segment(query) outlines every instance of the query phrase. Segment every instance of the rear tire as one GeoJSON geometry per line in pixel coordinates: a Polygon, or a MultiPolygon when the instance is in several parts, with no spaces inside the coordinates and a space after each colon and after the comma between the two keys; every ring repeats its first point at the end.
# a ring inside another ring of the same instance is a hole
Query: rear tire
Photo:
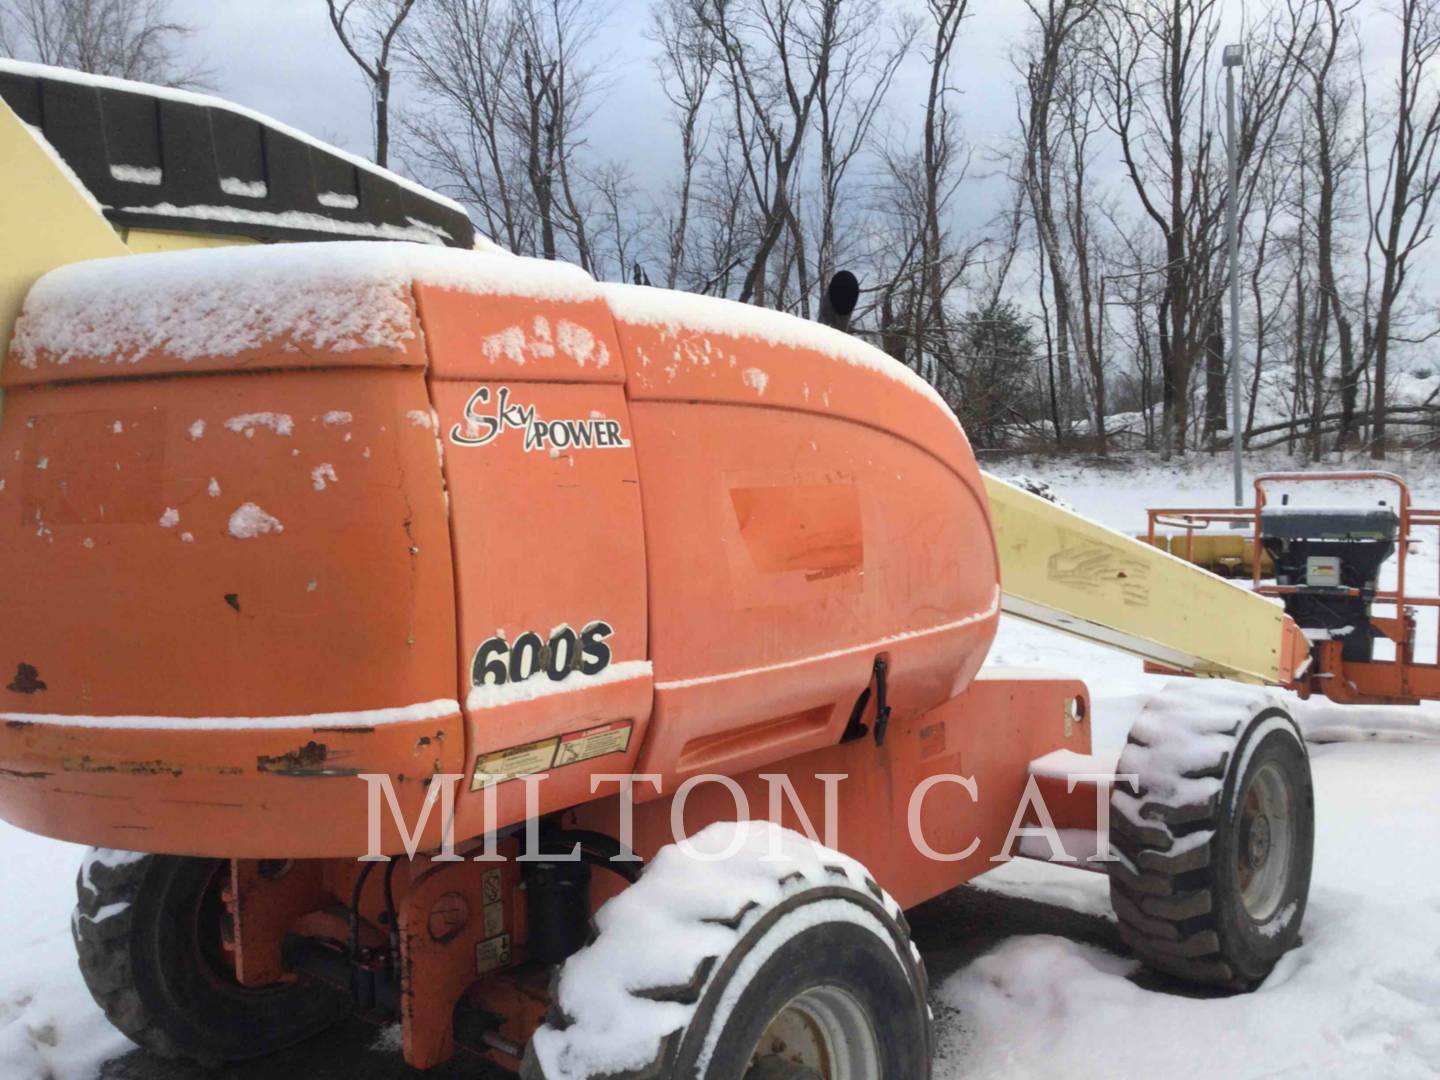
{"type": "Polygon", "coordinates": [[[91,993],[113,1025],[133,1041],[158,1056],[192,1060],[209,1067],[256,1058],[296,1044],[347,1016],[351,1004],[345,995],[314,983],[297,982],[256,989],[241,987],[227,968],[222,945],[223,902],[218,893],[228,879],[228,861],[92,849],[77,877],[78,902],[71,923],[81,972],[91,993]]]}
{"type": "Polygon", "coordinates": [[[665,918],[664,940],[703,942],[681,966],[690,968],[688,982],[639,987],[628,982],[624,959],[637,939],[637,926],[607,922],[602,909],[598,938],[562,967],[550,1016],[529,1047],[521,1075],[529,1080],[596,1078],[625,1080],[924,1080],[930,1076],[931,1038],[925,970],[897,906],[854,861],[816,847],[818,858],[766,864],[745,850],[730,860],[726,871],[757,884],[735,910],[720,918],[697,911],[696,894],[707,889],[672,852],[662,852],[637,884],[615,899],[631,896],[624,913],[692,911],[693,932],[665,918]],[[672,1030],[660,1031],[643,1064],[620,1067],[606,1054],[614,1019],[636,1008],[678,1017],[672,1030]]]}
{"type": "Polygon", "coordinates": [[[1135,725],[1117,771],[1141,775],[1138,797],[1116,788],[1112,797],[1112,842],[1121,859],[1110,865],[1111,897],[1122,937],[1149,967],[1190,982],[1235,990],[1250,990],[1264,980],[1284,953],[1297,944],[1308,895],[1314,839],[1313,794],[1307,750],[1296,724],[1282,708],[1266,706],[1249,718],[1198,717],[1188,726],[1173,715],[1135,725]]]}

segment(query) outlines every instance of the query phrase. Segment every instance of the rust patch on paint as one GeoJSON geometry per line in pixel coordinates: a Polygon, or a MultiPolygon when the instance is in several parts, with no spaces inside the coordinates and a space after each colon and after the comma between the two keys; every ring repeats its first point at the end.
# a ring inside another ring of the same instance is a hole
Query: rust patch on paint
{"type": "Polygon", "coordinates": [[[359,769],[337,768],[330,764],[334,757],[325,744],[312,740],[305,745],[281,755],[272,756],[264,755],[257,756],[257,768],[259,772],[302,778],[353,776],[358,775],[359,769]]]}
{"type": "Polygon", "coordinates": [[[39,678],[38,670],[31,664],[18,662],[15,678],[5,687],[10,691],[23,694],[31,694],[48,689],[47,684],[39,678]]]}
{"type": "Polygon", "coordinates": [[[141,775],[171,775],[177,777],[183,775],[185,769],[161,760],[139,761],[99,762],[87,755],[63,759],[62,765],[63,771],[81,773],[141,775]]]}

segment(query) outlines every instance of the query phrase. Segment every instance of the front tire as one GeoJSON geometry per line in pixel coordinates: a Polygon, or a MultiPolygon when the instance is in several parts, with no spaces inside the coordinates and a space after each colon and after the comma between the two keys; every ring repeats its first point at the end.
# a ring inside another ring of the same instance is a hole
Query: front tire
{"type": "MultiPolygon", "coordinates": [[[[747,824],[758,841],[718,865],[692,864],[673,847],[662,852],[638,881],[599,913],[600,932],[593,943],[569,960],[559,974],[551,1016],[532,1041],[522,1075],[533,1080],[679,1080],[924,1080],[930,1076],[931,1037],[925,971],[898,908],[857,863],[763,822],[747,824]],[[690,952],[636,963],[636,951],[648,939],[690,952]],[[686,979],[637,984],[634,976],[647,966],[658,972],[686,970],[686,979]],[[772,863],[762,859],[770,832],[780,833],[785,857],[772,863]],[[655,1033],[648,1042],[614,1036],[625,1025],[655,1033]]],[[[706,830],[691,840],[699,847],[718,844],[746,825],[723,824],[706,830]]]]}
{"type": "Polygon", "coordinates": [[[222,945],[224,905],[219,893],[229,878],[228,861],[91,849],[77,877],[78,902],[71,923],[81,972],[91,993],[113,1025],[133,1041],[158,1056],[192,1060],[209,1067],[256,1058],[295,1044],[336,1023],[350,1011],[348,997],[317,984],[297,982],[256,989],[241,987],[227,966],[222,945]]]}
{"type": "Polygon", "coordinates": [[[1148,966],[1187,981],[1235,990],[1251,990],[1264,980],[1284,953],[1297,945],[1308,896],[1314,841],[1314,803],[1308,756],[1300,731],[1286,711],[1260,700],[1258,708],[1235,710],[1236,690],[1219,698],[1230,707],[1209,711],[1203,694],[1189,713],[1170,706],[1140,717],[1116,771],[1141,776],[1138,796],[1116,787],[1112,797],[1113,844],[1121,858],[1110,866],[1111,896],[1122,937],[1148,966]]]}

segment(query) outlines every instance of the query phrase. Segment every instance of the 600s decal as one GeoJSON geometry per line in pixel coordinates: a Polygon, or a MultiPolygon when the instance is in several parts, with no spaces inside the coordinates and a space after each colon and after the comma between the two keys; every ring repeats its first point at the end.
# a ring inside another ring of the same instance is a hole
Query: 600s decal
{"type": "Polygon", "coordinates": [[[522,682],[543,673],[552,681],[560,682],[577,670],[586,675],[597,675],[611,664],[612,652],[607,640],[614,634],[613,627],[602,619],[588,624],[578,633],[566,624],[555,628],[547,641],[533,631],[523,632],[512,644],[502,636],[491,637],[479,646],[472,661],[472,684],[478,686],[495,686],[522,682]]]}

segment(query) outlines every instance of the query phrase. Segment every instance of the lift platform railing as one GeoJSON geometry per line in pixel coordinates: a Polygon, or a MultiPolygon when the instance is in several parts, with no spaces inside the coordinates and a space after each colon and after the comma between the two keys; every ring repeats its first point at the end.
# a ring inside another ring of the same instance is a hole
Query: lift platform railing
{"type": "MultiPolygon", "coordinates": [[[[1182,559],[1195,562],[1195,536],[1213,527],[1245,527],[1250,539],[1252,588],[1260,595],[1281,597],[1297,591],[1297,587],[1276,584],[1262,572],[1263,550],[1261,515],[1276,487],[1302,484],[1377,485],[1395,490],[1393,508],[1397,518],[1395,587],[1375,591],[1374,603],[1395,608],[1394,616],[1375,615],[1371,621],[1395,647],[1394,660],[1344,661],[1339,641],[1318,641],[1314,648],[1315,662],[1295,688],[1305,695],[1317,690],[1340,702],[1399,704],[1440,698],[1440,632],[1437,636],[1436,663],[1420,663],[1415,660],[1416,608],[1440,611],[1440,594],[1413,592],[1409,566],[1419,528],[1440,528],[1440,509],[1416,508],[1407,482],[1392,472],[1319,471],[1268,473],[1254,479],[1255,503],[1249,507],[1165,507],[1148,509],[1147,542],[1158,547],[1162,545],[1163,529],[1175,530],[1174,537],[1184,536],[1183,545],[1170,540],[1167,549],[1182,559]]],[[[1436,542],[1436,558],[1440,561],[1440,542],[1436,542]]]]}

